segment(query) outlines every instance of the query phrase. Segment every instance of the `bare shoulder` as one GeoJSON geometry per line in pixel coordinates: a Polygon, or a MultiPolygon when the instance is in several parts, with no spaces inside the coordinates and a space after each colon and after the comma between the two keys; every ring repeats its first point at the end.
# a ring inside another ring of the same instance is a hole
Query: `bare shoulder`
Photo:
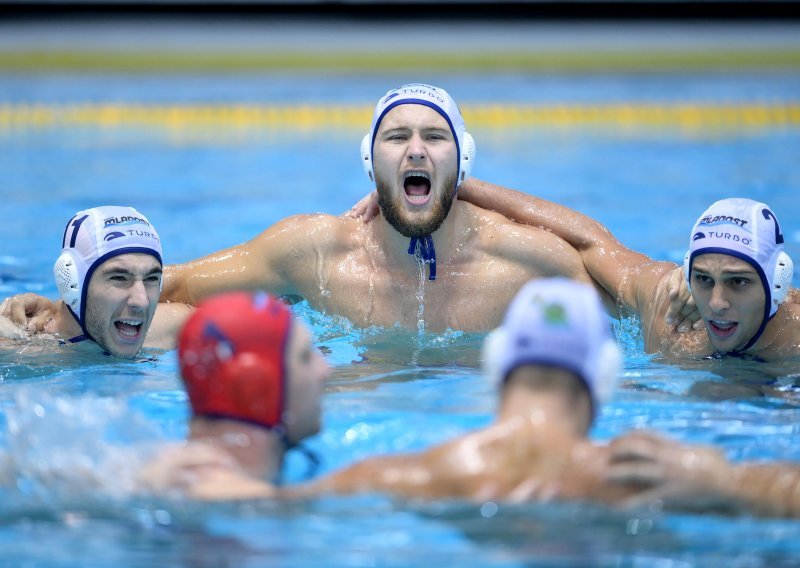
{"type": "Polygon", "coordinates": [[[309,247],[317,249],[323,249],[335,247],[348,240],[358,226],[364,224],[360,221],[352,218],[321,213],[301,214],[288,217],[276,223],[263,232],[257,239],[268,241],[279,239],[298,249],[309,247]]]}
{"type": "Polygon", "coordinates": [[[544,229],[530,225],[518,223],[497,212],[481,209],[469,203],[460,202],[462,216],[468,224],[478,230],[480,237],[480,242],[487,251],[510,255],[520,261],[531,257],[544,258],[553,256],[553,252],[569,255],[579,259],[577,251],[563,239],[544,229]],[[548,248],[547,252],[542,248],[548,248]]]}
{"type": "Polygon", "coordinates": [[[768,333],[772,338],[768,349],[770,353],[765,353],[767,359],[800,356],[800,304],[788,301],[784,301],[780,306],[778,311],[768,327],[773,329],[768,333]]]}

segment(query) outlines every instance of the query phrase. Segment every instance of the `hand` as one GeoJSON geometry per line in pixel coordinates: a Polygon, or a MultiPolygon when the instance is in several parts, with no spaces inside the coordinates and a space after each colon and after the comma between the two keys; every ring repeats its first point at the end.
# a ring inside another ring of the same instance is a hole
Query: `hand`
{"type": "Polygon", "coordinates": [[[373,190],[359,201],[347,212],[343,215],[356,219],[361,219],[365,224],[379,215],[380,211],[378,203],[378,195],[376,190],[373,190]]]}
{"type": "Polygon", "coordinates": [[[28,337],[27,332],[13,323],[10,319],[0,315],[0,338],[12,339],[15,340],[24,339],[28,337]]]}
{"type": "Polygon", "coordinates": [[[31,334],[42,332],[47,324],[57,314],[57,304],[46,298],[32,293],[25,293],[13,296],[4,300],[0,306],[0,315],[4,316],[26,331],[31,334]]]}
{"type": "Polygon", "coordinates": [[[666,315],[666,323],[676,326],[678,332],[683,333],[693,329],[698,330],[703,329],[703,323],[690,292],[684,275],[683,268],[680,266],[674,269],[670,274],[667,283],[667,289],[670,301],[670,305],[666,315]]]}
{"type": "Polygon", "coordinates": [[[635,486],[642,489],[625,500],[622,505],[637,507],[645,506],[655,501],[661,501],[665,506],[689,509],[700,509],[717,508],[721,505],[730,505],[733,499],[726,499],[722,485],[731,477],[733,468],[718,449],[708,447],[683,445],[678,442],[645,432],[635,432],[613,440],[610,445],[611,456],[608,477],[609,482],[635,486]]]}

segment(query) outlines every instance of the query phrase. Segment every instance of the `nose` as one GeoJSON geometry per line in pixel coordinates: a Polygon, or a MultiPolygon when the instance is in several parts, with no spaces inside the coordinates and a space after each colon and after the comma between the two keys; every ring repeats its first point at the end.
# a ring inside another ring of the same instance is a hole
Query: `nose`
{"type": "Polygon", "coordinates": [[[149,304],[149,297],[144,282],[141,280],[136,280],[130,286],[128,298],[128,307],[138,310],[144,311],[149,304]]]}
{"type": "Polygon", "coordinates": [[[426,159],[427,155],[427,151],[423,140],[419,133],[416,132],[411,135],[408,146],[407,155],[408,159],[413,162],[422,161],[426,159]]]}
{"type": "Polygon", "coordinates": [[[725,294],[723,286],[715,284],[712,290],[709,306],[715,313],[721,313],[728,309],[730,305],[725,294]]]}

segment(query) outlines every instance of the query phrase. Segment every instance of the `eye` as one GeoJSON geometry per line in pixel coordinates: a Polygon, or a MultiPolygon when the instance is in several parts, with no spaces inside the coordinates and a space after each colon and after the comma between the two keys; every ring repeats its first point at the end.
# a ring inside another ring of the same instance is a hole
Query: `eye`
{"type": "Polygon", "coordinates": [[[437,141],[441,141],[446,139],[446,136],[440,133],[430,133],[427,137],[428,140],[437,141]]]}
{"type": "Polygon", "coordinates": [[[117,282],[124,282],[128,279],[125,275],[119,274],[113,274],[109,276],[109,280],[117,282]]]}
{"type": "Polygon", "coordinates": [[[150,283],[159,283],[161,280],[161,275],[159,274],[155,274],[145,277],[145,282],[150,283]]]}
{"type": "Polygon", "coordinates": [[[735,277],[731,279],[730,283],[732,287],[742,289],[740,288],[745,288],[753,282],[749,278],[743,277],[735,277]]]}
{"type": "Polygon", "coordinates": [[[714,282],[712,278],[704,274],[694,273],[692,278],[695,284],[705,287],[713,286],[714,282]]]}

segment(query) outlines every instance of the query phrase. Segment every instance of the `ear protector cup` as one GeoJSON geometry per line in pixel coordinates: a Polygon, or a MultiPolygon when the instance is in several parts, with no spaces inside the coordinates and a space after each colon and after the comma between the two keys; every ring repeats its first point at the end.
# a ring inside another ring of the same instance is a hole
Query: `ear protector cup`
{"type": "Polygon", "coordinates": [[[468,177],[470,176],[476,154],[476,147],[473,137],[468,132],[464,132],[463,145],[461,149],[461,158],[459,168],[459,183],[464,181],[468,177]]]}
{"type": "Polygon", "coordinates": [[[74,313],[79,313],[79,306],[81,294],[80,278],[78,266],[78,260],[71,250],[65,250],[57,259],[54,266],[54,274],[56,283],[61,299],[72,309],[74,313]]]}
{"type": "Polygon", "coordinates": [[[370,143],[372,142],[369,132],[362,140],[360,148],[360,152],[362,161],[362,165],[366,174],[370,181],[374,182],[370,143]]]}
{"type": "Polygon", "coordinates": [[[775,267],[772,295],[773,302],[776,306],[784,301],[791,287],[793,278],[793,262],[789,255],[782,251],[779,255],[775,267]]]}

